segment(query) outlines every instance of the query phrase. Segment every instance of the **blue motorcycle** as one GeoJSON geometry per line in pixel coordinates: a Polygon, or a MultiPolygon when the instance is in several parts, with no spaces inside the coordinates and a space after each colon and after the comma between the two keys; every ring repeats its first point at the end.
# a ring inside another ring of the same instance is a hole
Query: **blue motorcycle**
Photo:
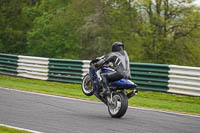
{"type": "Polygon", "coordinates": [[[89,71],[84,77],[82,81],[82,91],[86,96],[90,96],[94,95],[99,99],[108,107],[108,111],[111,117],[117,118],[121,118],[126,112],[128,107],[128,99],[137,94],[136,84],[129,80],[124,78],[118,81],[113,82],[109,83],[109,87],[111,91],[110,95],[105,95],[103,92],[103,86],[101,80],[102,80],[101,75],[103,73],[105,73],[113,71],[113,69],[108,65],[104,65],[102,68],[98,69],[95,67],[95,63],[97,63],[100,59],[101,58],[96,58],[90,62],[90,66],[89,71]]]}

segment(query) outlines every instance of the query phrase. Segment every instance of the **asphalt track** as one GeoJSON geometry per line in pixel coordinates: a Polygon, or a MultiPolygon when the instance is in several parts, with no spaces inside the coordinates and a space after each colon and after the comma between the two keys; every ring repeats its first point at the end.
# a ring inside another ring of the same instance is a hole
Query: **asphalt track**
{"type": "Polygon", "coordinates": [[[101,103],[59,97],[23,92],[10,89],[0,88],[0,124],[4,124],[36,131],[48,133],[200,133],[200,117],[196,116],[184,115],[173,113],[169,113],[150,110],[146,110],[134,108],[129,108],[126,114],[123,118],[119,119],[115,119],[110,117],[107,111],[107,107],[101,103]]]}

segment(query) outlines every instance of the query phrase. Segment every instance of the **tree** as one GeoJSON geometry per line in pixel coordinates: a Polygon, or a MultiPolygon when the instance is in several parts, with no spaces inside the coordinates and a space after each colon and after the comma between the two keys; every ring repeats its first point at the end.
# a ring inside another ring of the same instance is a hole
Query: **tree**
{"type": "Polygon", "coordinates": [[[0,49],[1,47],[0,52],[7,53],[21,54],[26,52],[26,32],[29,28],[28,20],[25,18],[22,12],[24,7],[25,7],[29,5],[31,1],[29,0],[14,0],[10,1],[6,0],[1,0],[0,3],[0,49]]]}
{"type": "Polygon", "coordinates": [[[142,40],[140,36],[136,33],[138,28],[140,24],[137,23],[138,17],[137,8],[135,4],[133,4],[135,0],[119,1],[121,0],[109,0],[104,3],[104,7],[105,23],[109,25],[109,27],[108,31],[110,35],[109,39],[109,47],[111,47],[111,44],[116,41],[120,41],[124,43],[125,44],[125,48],[129,55],[131,61],[141,61],[143,56],[143,50],[141,46],[142,40]]]}
{"type": "Polygon", "coordinates": [[[109,31],[108,31],[110,27],[105,23],[104,18],[105,18],[104,13],[103,6],[101,0],[95,0],[97,1],[91,0],[86,1],[88,2],[84,1],[83,0],[82,5],[87,5],[93,11],[88,11],[88,8],[82,10],[84,15],[87,11],[89,14],[83,18],[84,22],[79,28],[78,30],[79,32],[79,37],[80,43],[82,47],[82,57],[84,57],[86,59],[92,59],[95,57],[99,56],[108,52],[109,51],[108,47],[109,41],[109,31]]]}
{"type": "Polygon", "coordinates": [[[92,59],[97,56],[111,52],[111,44],[116,41],[120,41],[125,44],[125,48],[130,57],[130,61],[186,65],[200,66],[200,57],[199,53],[200,49],[199,43],[200,27],[200,9],[191,4],[192,0],[107,0],[11,0],[0,0],[0,52],[16,54],[61,58],[86,59],[92,59]]]}
{"type": "Polygon", "coordinates": [[[80,49],[76,41],[74,33],[74,29],[75,23],[72,23],[75,21],[69,21],[73,19],[73,14],[70,14],[66,9],[69,1],[63,1],[60,3],[55,4],[55,3],[57,1],[43,0],[39,8],[41,11],[42,15],[34,19],[33,27],[32,31],[28,32],[27,40],[28,48],[28,55],[32,55],[45,57],[64,58],[79,58],[79,49],[80,49]],[[54,4],[57,6],[53,6],[54,4]]]}
{"type": "MultiPolygon", "coordinates": [[[[179,0],[175,1],[165,0],[144,0],[142,1],[138,1],[138,11],[141,15],[140,16],[142,21],[138,22],[142,24],[142,26],[145,25],[146,29],[142,30],[138,30],[138,34],[142,37],[143,35],[144,39],[143,46],[145,50],[146,55],[144,60],[156,63],[172,63],[174,64],[179,63],[175,59],[177,55],[181,56],[180,49],[181,48],[185,49],[184,43],[180,43],[180,39],[184,38],[187,36],[191,35],[194,30],[199,26],[199,13],[195,13],[198,9],[192,5],[190,5],[192,1],[190,0],[179,0]]],[[[183,56],[189,56],[186,52],[183,56]]],[[[141,26],[139,29],[143,29],[141,26]]]]}

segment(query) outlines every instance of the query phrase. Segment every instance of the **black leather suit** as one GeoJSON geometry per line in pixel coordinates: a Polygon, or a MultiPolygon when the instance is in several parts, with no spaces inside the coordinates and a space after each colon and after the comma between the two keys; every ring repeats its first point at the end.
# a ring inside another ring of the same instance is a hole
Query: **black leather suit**
{"type": "Polygon", "coordinates": [[[123,78],[130,78],[131,74],[130,76],[129,58],[126,52],[127,51],[122,50],[121,51],[115,52],[113,52],[109,54],[104,56],[104,58],[99,61],[98,61],[96,65],[99,67],[100,67],[105,64],[111,63],[113,67],[114,71],[106,73],[104,73],[101,75],[103,82],[104,88],[108,90],[109,90],[108,85],[109,82],[111,82],[119,80],[123,78]]]}

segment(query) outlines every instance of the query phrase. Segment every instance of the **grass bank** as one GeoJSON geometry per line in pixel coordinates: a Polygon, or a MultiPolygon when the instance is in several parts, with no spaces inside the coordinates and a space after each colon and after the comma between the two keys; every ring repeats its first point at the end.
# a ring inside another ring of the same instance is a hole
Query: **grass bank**
{"type": "MultiPolygon", "coordinates": [[[[139,91],[138,95],[135,96],[129,100],[129,105],[132,106],[142,107],[170,111],[186,113],[200,115],[200,97],[195,97],[179,95],[158,92],[144,91],[139,91]]],[[[92,100],[97,100],[97,98],[93,96],[89,97],[86,96],[82,93],[80,84],[71,84],[55,82],[51,82],[38,80],[29,79],[6,76],[4,76],[0,75],[0,86],[10,88],[28,91],[43,93],[56,95],[70,97],[85,99],[92,100]]]]}
{"type": "Polygon", "coordinates": [[[31,133],[26,131],[21,130],[17,130],[12,128],[9,128],[4,126],[0,126],[0,133],[31,133]]]}

